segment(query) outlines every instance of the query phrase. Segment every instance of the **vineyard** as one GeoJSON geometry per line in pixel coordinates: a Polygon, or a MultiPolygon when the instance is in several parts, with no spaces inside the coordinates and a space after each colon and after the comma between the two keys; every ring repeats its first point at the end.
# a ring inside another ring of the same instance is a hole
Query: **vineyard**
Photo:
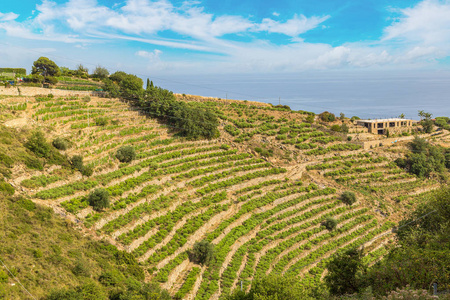
{"type": "Polygon", "coordinates": [[[238,288],[249,289],[253,279],[263,274],[277,273],[298,275],[303,285],[313,285],[321,280],[326,271],[325,265],[336,253],[352,247],[364,247],[367,263],[373,263],[383,256],[393,239],[392,230],[402,214],[433,189],[439,187],[437,180],[416,178],[397,166],[393,161],[400,156],[401,144],[398,151],[381,147],[368,151],[310,118],[311,113],[263,104],[207,99],[196,101],[186,96],[178,96],[189,105],[211,109],[220,119],[220,138],[194,141],[177,136],[176,129],[163,124],[119,100],[84,96],[55,97],[45,96],[4,98],[1,107],[8,122],[24,117],[33,128],[41,128],[49,142],[61,137],[73,144],[66,150],[60,151],[68,157],[81,156],[85,167],[92,170],[92,176],[86,176],[76,170],[50,166],[28,173],[19,168],[14,170],[14,184],[34,201],[51,207],[62,216],[70,219],[85,233],[97,239],[104,239],[121,249],[133,254],[145,268],[147,279],[156,280],[177,299],[218,299],[238,288]],[[215,259],[206,266],[190,261],[189,252],[195,243],[204,240],[211,242],[215,249],[215,259]],[[111,207],[95,211],[89,202],[90,192],[101,187],[110,195],[111,207]],[[131,145],[137,156],[130,162],[120,162],[116,156],[117,149],[131,145]],[[356,203],[343,202],[344,191],[356,194],[356,203]],[[329,229],[326,222],[331,218],[337,225],[329,229]]]}

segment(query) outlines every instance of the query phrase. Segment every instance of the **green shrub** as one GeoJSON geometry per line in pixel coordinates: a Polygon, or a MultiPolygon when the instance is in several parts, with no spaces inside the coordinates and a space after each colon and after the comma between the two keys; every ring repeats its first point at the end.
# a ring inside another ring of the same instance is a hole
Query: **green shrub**
{"type": "Polygon", "coordinates": [[[355,193],[354,193],[350,191],[346,191],[342,193],[340,198],[342,202],[343,202],[348,205],[351,205],[355,203],[356,201],[356,197],[355,193]]]}
{"type": "Polygon", "coordinates": [[[15,189],[8,183],[4,181],[0,181],[0,193],[4,193],[8,195],[13,195],[15,193],[15,189]]]}
{"type": "Polygon", "coordinates": [[[87,176],[88,177],[92,176],[93,172],[94,171],[92,167],[88,166],[83,166],[82,170],[80,171],[83,176],[87,176]]]}
{"type": "Polygon", "coordinates": [[[40,160],[36,158],[32,157],[27,157],[25,161],[25,164],[28,168],[33,169],[39,170],[43,170],[43,166],[40,160]]]}
{"type": "Polygon", "coordinates": [[[117,150],[116,155],[115,155],[118,160],[123,163],[128,163],[135,159],[136,155],[135,150],[132,146],[123,146],[117,150]]]}
{"type": "Polygon", "coordinates": [[[8,280],[8,276],[6,272],[1,269],[0,270],[0,283],[6,283],[8,280]]]}
{"type": "Polygon", "coordinates": [[[106,126],[108,123],[108,119],[105,117],[99,117],[95,119],[95,124],[98,126],[106,126]]]}
{"type": "Polygon", "coordinates": [[[52,143],[52,144],[55,148],[59,150],[63,150],[63,151],[68,149],[69,147],[70,149],[71,144],[68,140],[64,138],[59,137],[55,139],[54,139],[52,143]]]}
{"type": "Polygon", "coordinates": [[[51,153],[51,149],[45,138],[43,133],[40,131],[34,131],[25,144],[25,147],[32,151],[35,155],[39,157],[47,158],[49,157],[51,153]]]}
{"type": "Polygon", "coordinates": [[[14,160],[10,157],[7,155],[3,153],[0,153],[0,163],[4,164],[6,167],[11,168],[13,165],[14,164],[14,160]]]}
{"type": "Polygon", "coordinates": [[[336,124],[337,125],[333,125],[331,128],[331,130],[337,132],[341,132],[342,129],[341,126],[340,126],[336,124]]]}
{"type": "Polygon", "coordinates": [[[322,224],[326,229],[330,231],[334,230],[337,226],[338,222],[337,220],[331,217],[328,217],[322,224]]]}
{"type": "Polygon", "coordinates": [[[90,269],[86,261],[80,259],[80,260],[77,261],[75,265],[72,269],[73,274],[77,275],[75,276],[80,276],[89,277],[90,275],[90,269]]]}
{"type": "Polygon", "coordinates": [[[203,241],[197,242],[195,243],[193,248],[189,255],[190,260],[196,263],[207,265],[213,261],[214,261],[215,257],[215,253],[214,246],[213,244],[206,240],[201,240],[203,241]]]}
{"type": "Polygon", "coordinates": [[[102,188],[100,188],[95,190],[89,194],[88,199],[89,205],[91,205],[94,209],[98,211],[103,209],[109,207],[110,203],[109,196],[109,192],[102,188]]]}
{"type": "Polygon", "coordinates": [[[327,122],[333,122],[337,119],[336,118],[334,114],[327,111],[324,112],[320,114],[319,115],[322,121],[327,122]]]}
{"type": "Polygon", "coordinates": [[[83,157],[80,155],[76,155],[71,158],[71,164],[73,168],[78,170],[81,171],[83,170],[83,157]]]}

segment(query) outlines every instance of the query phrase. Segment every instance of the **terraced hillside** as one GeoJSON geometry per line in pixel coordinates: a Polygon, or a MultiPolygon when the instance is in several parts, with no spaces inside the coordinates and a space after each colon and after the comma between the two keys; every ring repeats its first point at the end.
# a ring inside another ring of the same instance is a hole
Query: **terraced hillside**
{"type": "Polygon", "coordinates": [[[173,130],[116,99],[71,96],[61,97],[36,96],[7,98],[2,99],[6,126],[41,128],[49,141],[61,136],[71,141],[74,146],[63,152],[69,156],[82,155],[85,164],[95,170],[89,178],[77,171],[53,167],[31,172],[22,166],[14,167],[11,183],[20,189],[20,193],[30,195],[34,201],[51,207],[62,216],[73,220],[84,233],[99,239],[106,239],[119,248],[135,255],[146,268],[146,277],[156,279],[178,299],[217,299],[242,285],[247,290],[255,276],[272,273],[287,273],[300,275],[304,284],[315,284],[325,273],[325,264],[333,254],[349,247],[364,246],[368,262],[377,260],[383,255],[390,240],[392,227],[404,210],[409,208],[428,191],[438,186],[437,182],[414,178],[392,162],[400,153],[383,148],[366,151],[314,121],[305,122],[310,114],[262,104],[207,99],[201,102],[189,101],[193,105],[209,107],[221,118],[221,137],[211,140],[191,141],[176,136],[173,130]],[[215,244],[216,258],[208,267],[190,262],[188,253],[195,243],[205,239],[215,244]],[[112,200],[110,208],[100,211],[93,210],[87,199],[90,192],[99,187],[106,188],[112,200]],[[131,163],[120,163],[115,156],[117,149],[130,144],[138,154],[131,163]],[[356,192],[357,202],[349,206],[340,199],[344,191],[356,192]],[[332,217],[337,223],[336,229],[328,229],[323,222],[332,217]]]}

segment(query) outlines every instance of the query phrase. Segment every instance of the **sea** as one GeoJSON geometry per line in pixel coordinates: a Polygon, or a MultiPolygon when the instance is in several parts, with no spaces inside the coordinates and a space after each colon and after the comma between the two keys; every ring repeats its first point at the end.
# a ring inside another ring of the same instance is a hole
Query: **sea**
{"type": "Polygon", "coordinates": [[[357,116],[362,119],[372,119],[397,117],[403,114],[406,118],[419,120],[418,111],[422,110],[426,112],[432,113],[433,117],[444,116],[450,116],[450,71],[444,70],[416,71],[394,71],[373,71],[369,72],[355,71],[333,71],[269,74],[223,74],[201,75],[177,75],[153,78],[155,84],[181,94],[188,94],[225,99],[248,100],[289,106],[293,110],[300,110],[311,111],[317,114],[327,110],[339,116],[341,112],[347,117],[357,116]]]}

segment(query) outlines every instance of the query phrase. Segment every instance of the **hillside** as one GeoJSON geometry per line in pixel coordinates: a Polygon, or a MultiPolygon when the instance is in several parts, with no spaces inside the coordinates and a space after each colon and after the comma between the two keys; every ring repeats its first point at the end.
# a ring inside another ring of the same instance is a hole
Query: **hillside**
{"type": "MultiPolygon", "coordinates": [[[[2,131],[2,161],[12,160],[2,166],[4,177],[16,190],[14,196],[28,198],[35,203],[52,208],[59,216],[41,225],[53,228],[43,240],[61,236],[60,230],[66,225],[73,235],[90,237],[72,247],[82,249],[90,240],[106,241],[131,254],[140,262],[147,280],[156,280],[174,296],[184,299],[217,299],[242,285],[245,290],[249,288],[253,279],[261,274],[286,273],[300,275],[305,285],[313,285],[324,276],[326,263],[334,253],[352,247],[364,246],[367,262],[374,262],[384,255],[393,239],[392,227],[410,210],[433,190],[440,186],[440,177],[419,178],[398,167],[393,161],[406,153],[406,140],[365,150],[360,144],[330,130],[330,125],[310,118],[311,113],[254,102],[234,101],[178,95],[178,99],[194,107],[208,108],[218,114],[220,137],[209,140],[187,140],[176,134],[176,130],[152,118],[127,103],[117,99],[101,98],[60,91],[58,95],[0,96],[2,131]],[[63,137],[73,145],[66,150],[55,151],[71,159],[75,154],[82,156],[84,165],[94,171],[89,178],[73,168],[38,158],[38,163],[32,164],[28,149],[11,147],[11,141],[24,143],[34,129],[41,129],[48,142],[63,137]],[[205,239],[215,244],[216,258],[208,267],[191,262],[188,255],[195,243],[205,239]],[[88,195],[97,188],[106,188],[111,198],[111,207],[96,212],[88,202],[88,195]],[[131,163],[119,163],[115,152],[122,146],[133,146],[137,156],[131,163]],[[350,205],[342,202],[342,194],[348,191],[356,194],[356,202],[350,205]],[[328,217],[338,221],[335,230],[328,230],[323,223],[328,217]],[[8,140],[7,134],[16,138],[8,140]]],[[[23,271],[18,276],[34,295],[44,296],[38,280],[34,284],[23,271]]],[[[50,256],[52,249],[40,249],[37,238],[21,246],[50,256]]],[[[56,280],[58,287],[79,285],[71,274],[56,280]]],[[[436,143],[448,144],[449,134],[445,131],[436,137],[424,136],[436,143]]],[[[11,212],[3,216],[10,223],[25,222],[11,212]]],[[[96,276],[101,273],[95,256],[88,259],[96,276]]],[[[14,266],[16,259],[8,257],[7,263],[14,266]]],[[[20,263],[23,269],[28,258],[22,258],[20,263]]],[[[74,255],[67,264],[76,263],[74,255]]],[[[70,245],[58,245],[64,249],[70,245]]]]}

